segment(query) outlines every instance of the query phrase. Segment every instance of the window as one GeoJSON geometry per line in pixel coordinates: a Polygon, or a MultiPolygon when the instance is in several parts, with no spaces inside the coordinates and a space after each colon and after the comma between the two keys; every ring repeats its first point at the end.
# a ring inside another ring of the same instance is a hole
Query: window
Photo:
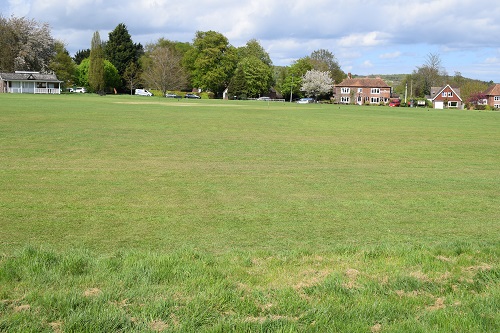
{"type": "Polygon", "coordinates": [[[371,94],[380,94],[380,89],[378,88],[372,88],[371,90],[371,94]]]}
{"type": "Polygon", "coordinates": [[[448,107],[451,108],[457,108],[458,106],[458,102],[454,101],[449,101],[448,103],[448,107]]]}
{"type": "Polygon", "coordinates": [[[349,104],[348,103],[350,102],[350,98],[348,97],[342,96],[341,99],[341,103],[349,104]]]}
{"type": "Polygon", "coordinates": [[[357,92],[360,93],[364,92],[363,91],[363,88],[358,88],[357,92]]]}
{"type": "Polygon", "coordinates": [[[497,109],[500,109],[500,104],[496,104],[493,106],[497,109]]]}
{"type": "Polygon", "coordinates": [[[350,88],[346,88],[345,87],[341,88],[341,93],[344,94],[349,94],[350,92],[350,88]]]}
{"type": "Polygon", "coordinates": [[[453,92],[448,92],[448,97],[453,97],[453,92]]]}
{"type": "Polygon", "coordinates": [[[500,96],[495,96],[494,99],[494,101],[500,101],[500,96]]]}
{"type": "Polygon", "coordinates": [[[380,103],[380,98],[376,97],[371,97],[371,102],[372,104],[376,104],[380,103]]]}
{"type": "Polygon", "coordinates": [[[442,97],[447,97],[447,92],[442,92],[442,97]]]}

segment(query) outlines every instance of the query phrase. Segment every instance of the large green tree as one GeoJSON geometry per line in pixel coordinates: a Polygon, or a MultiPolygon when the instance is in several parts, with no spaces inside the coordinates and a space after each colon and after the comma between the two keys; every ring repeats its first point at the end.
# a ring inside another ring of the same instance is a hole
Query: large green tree
{"type": "Polygon", "coordinates": [[[121,23],[120,22],[114,30],[109,33],[109,38],[105,45],[105,58],[113,64],[121,76],[123,76],[127,67],[132,63],[138,64],[138,60],[143,53],[143,49],[142,45],[133,43],[132,39],[125,24],[121,23]]]}
{"type": "MultiPolygon", "coordinates": [[[[103,60],[103,86],[102,91],[112,91],[120,82],[120,77],[117,70],[111,62],[107,60],[103,60]]],[[[82,61],[77,67],[75,77],[75,84],[79,86],[90,87],[89,81],[90,65],[90,59],[88,58],[82,61]]]]}
{"type": "Polygon", "coordinates": [[[302,97],[303,93],[300,89],[302,85],[302,79],[306,72],[313,69],[313,65],[310,57],[303,57],[294,62],[287,70],[284,75],[285,77],[281,86],[281,93],[285,96],[297,96],[302,97]]]}
{"type": "Polygon", "coordinates": [[[87,49],[83,50],[78,50],[75,54],[73,58],[74,61],[76,65],[78,65],[85,59],[90,57],[90,49],[87,49]]]}
{"type": "Polygon", "coordinates": [[[88,83],[91,91],[99,93],[103,93],[105,88],[104,73],[104,55],[103,48],[99,33],[98,31],[94,32],[91,44],[90,60],[88,76],[88,83]]]}
{"type": "Polygon", "coordinates": [[[193,49],[187,52],[185,60],[191,76],[192,84],[196,87],[213,92],[218,96],[221,96],[223,92],[228,85],[236,67],[238,58],[236,49],[230,45],[227,38],[220,33],[213,31],[205,31],[207,32],[198,31],[193,42],[193,49]]]}
{"type": "Polygon", "coordinates": [[[231,95],[251,97],[256,97],[268,93],[270,86],[271,86],[272,76],[271,68],[255,56],[247,56],[238,63],[236,71],[229,85],[228,90],[231,95]]]}
{"type": "Polygon", "coordinates": [[[60,41],[56,41],[55,46],[56,53],[49,65],[49,69],[55,73],[59,80],[63,81],[63,85],[67,87],[73,85],[76,68],[76,66],[73,60],[66,49],[64,43],[60,41]]]}
{"type": "Polygon", "coordinates": [[[240,47],[237,49],[239,58],[242,59],[250,57],[254,57],[258,59],[269,67],[272,67],[272,63],[271,59],[269,55],[256,39],[252,39],[247,42],[245,46],[240,47]]]}

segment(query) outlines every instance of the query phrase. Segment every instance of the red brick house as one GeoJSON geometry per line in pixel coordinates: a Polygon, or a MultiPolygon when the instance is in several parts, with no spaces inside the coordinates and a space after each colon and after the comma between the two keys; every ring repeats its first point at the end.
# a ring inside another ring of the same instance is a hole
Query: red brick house
{"type": "Polygon", "coordinates": [[[453,88],[449,85],[442,87],[431,87],[431,95],[429,99],[432,103],[434,108],[437,109],[449,108],[453,108],[462,109],[463,102],[460,96],[460,88],[453,88]]]}
{"type": "Polygon", "coordinates": [[[389,103],[391,95],[391,87],[385,83],[385,81],[380,78],[352,78],[350,73],[347,78],[343,80],[340,84],[334,86],[334,95],[336,103],[345,104],[381,104],[381,103],[385,104],[389,103]]]}
{"type": "Polygon", "coordinates": [[[500,84],[496,84],[491,86],[483,93],[485,95],[486,101],[485,105],[486,104],[494,108],[499,109],[500,109],[500,84]]]}

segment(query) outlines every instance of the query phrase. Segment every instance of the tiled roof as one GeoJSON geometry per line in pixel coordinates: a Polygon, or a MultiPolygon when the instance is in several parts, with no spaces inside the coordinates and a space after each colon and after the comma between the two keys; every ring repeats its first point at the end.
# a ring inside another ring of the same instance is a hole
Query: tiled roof
{"type": "Polygon", "coordinates": [[[491,86],[484,92],[484,95],[489,96],[500,96],[500,84],[496,84],[491,86]]]}
{"type": "Polygon", "coordinates": [[[347,87],[363,87],[384,88],[390,88],[390,86],[385,83],[385,81],[380,78],[349,78],[345,79],[339,84],[336,86],[347,87]]]}
{"type": "Polygon", "coordinates": [[[34,81],[55,82],[60,82],[57,78],[55,74],[43,74],[36,72],[18,72],[14,73],[0,73],[0,78],[1,80],[10,81],[26,81],[30,80],[34,81]]]}
{"type": "Polygon", "coordinates": [[[452,87],[448,84],[443,87],[431,87],[431,94],[430,98],[433,100],[440,96],[441,96],[441,94],[446,88],[450,88],[461,101],[462,101],[462,98],[460,96],[460,88],[456,87],[452,87]]]}

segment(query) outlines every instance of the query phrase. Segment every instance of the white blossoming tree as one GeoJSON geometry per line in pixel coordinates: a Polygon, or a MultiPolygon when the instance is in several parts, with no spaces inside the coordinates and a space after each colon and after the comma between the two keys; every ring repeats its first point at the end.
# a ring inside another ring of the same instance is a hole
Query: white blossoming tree
{"type": "Polygon", "coordinates": [[[305,74],[302,78],[302,82],[301,91],[305,92],[307,96],[316,98],[318,96],[322,94],[326,94],[332,91],[333,87],[333,81],[327,71],[309,70],[305,74]]]}

